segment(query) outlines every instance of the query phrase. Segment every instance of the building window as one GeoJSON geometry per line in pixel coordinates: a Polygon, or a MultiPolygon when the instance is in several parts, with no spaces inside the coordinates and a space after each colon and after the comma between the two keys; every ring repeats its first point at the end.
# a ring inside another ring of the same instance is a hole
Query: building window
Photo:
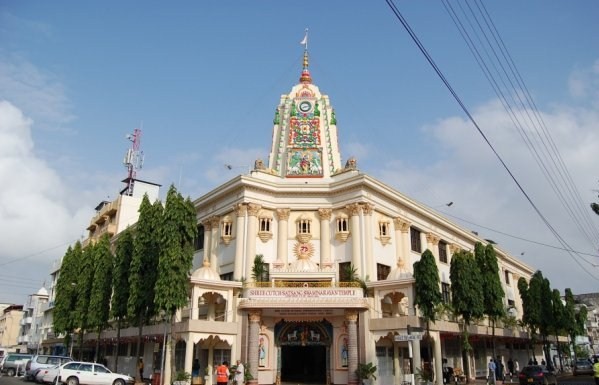
{"type": "Polygon", "coordinates": [[[421,243],[421,231],[413,227],[410,227],[411,246],[411,250],[419,253],[422,252],[421,243]]]}
{"type": "Polygon", "coordinates": [[[377,262],[377,279],[378,281],[385,280],[389,274],[390,272],[390,266],[389,266],[382,264],[378,264],[377,262]]]}
{"type": "Polygon", "coordinates": [[[273,234],[271,229],[272,227],[272,218],[264,215],[259,217],[259,226],[258,235],[260,239],[264,242],[266,242],[271,239],[272,239],[273,234]]]}
{"type": "Polygon", "coordinates": [[[447,252],[447,243],[443,241],[439,241],[438,247],[439,251],[439,258],[440,262],[444,263],[448,263],[447,252]]]}
{"type": "Polygon", "coordinates": [[[378,222],[379,226],[379,239],[383,246],[388,244],[390,240],[390,222],[386,220],[382,220],[378,222]]]}
{"type": "Polygon", "coordinates": [[[222,219],[221,226],[221,239],[225,245],[229,245],[231,241],[232,237],[232,219],[227,215],[222,219]]]}
{"type": "Polygon", "coordinates": [[[297,238],[300,242],[304,243],[308,242],[312,238],[311,231],[311,220],[308,216],[304,214],[299,217],[296,221],[297,231],[297,238]]]}
{"type": "Polygon", "coordinates": [[[232,234],[232,221],[227,217],[223,220],[222,225],[222,235],[225,236],[231,236],[232,234]]]}
{"type": "Polygon", "coordinates": [[[382,236],[389,236],[389,222],[385,221],[380,221],[379,224],[379,235],[382,236]]]}
{"type": "Polygon", "coordinates": [[[443,303],[448,304],[449,304],[451,300],[450,291],[450,285],[447,283],[441,283],[442,289],[442,299],[443,303]]]}
{"type": "Polygon", "coordinates": [[[233,281],[233,272],[231,272],[229,273],[221,274],[220,276],[221,280],[226,281],[233,281]]]}
{"type": "Polygon", "coordinates": [[[509,272],[510,271],[506,270],[504,271],[505,281],[506,285],[510,285],[509,272]]]}
{"type": "Polygon", "coordinates": [[[204,226],[198,223],[197,228],[197,235],[195,239],[194,240],[194,249],[197,250],[202,250],[204,247],[204,226]]]}
{"type": "Polygon", "coordinates": [[[344,242],[346,241],[349,235],[349,225],[347,216],[344,214],[340,214],[336,219],[336,229],[335,238],[344,242]]]}
{"type": "Polygon", "coordinates": [[[351,262],[341,262],[343,263],[339,263],[339,281],[342,282],[349,282],[351,279],[351,262]]]}

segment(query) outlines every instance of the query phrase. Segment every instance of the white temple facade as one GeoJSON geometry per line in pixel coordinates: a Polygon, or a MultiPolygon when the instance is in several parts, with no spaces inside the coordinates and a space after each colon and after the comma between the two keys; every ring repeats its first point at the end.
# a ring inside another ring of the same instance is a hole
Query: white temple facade
{"type": "MultiPolygon", "coordinates": [[[[420,341],[423,324],[414,305],[412,266],[426,249],[431,250],[437,261],[444,300],[449,301],[450,286],[449,271],[451,256],[456,250],[473,250],[476,242],[488,243],[471,232],[451,222],[436,212],[360,171],[355,158],[343,162],[338,143],[337,120],[328,96],[313,84],[306,51],[299,83],[281,98],[275,112],[271,151],[267,161],[257,160],[251,173],[236,177],[195,200],[200,231],[191,282],[189,307],[181,311],[181,321],[174,326],[178,339],[174,351],[177,368],[169,369],[191,371],[199,364],[202,374],[214,372],[215,365],[240,359],[249,367],[253,384],[309,383],[320,384],[357,384],[356,369],[359,363],[371,362],[377,366],[377,384],[415,383],[413,372],[424,365],[433,365],[437,374],[435,382],[442,385],[441,371],[444,365],[460,369],[472,377],[485,375],[490,355],[491,328],[486,320],[470,328],[472,351],[467,369],[460,350],[462,326],[447,316],[431,325],[432,349],[420,341]]],[[[518,319],[523,310],[516,283],[519,277],[531,277],[533,269],[496,247],[506,307],[518,319]]],[[[529,355],[526,343],[528,335],[517,327],[499,324],[496,330],[496,352],[506,364],[509,357],[517,358],[523,364],[529,355]]],[[[203,381],[210,384],[215,378],[209,374],[203,381]]]]}

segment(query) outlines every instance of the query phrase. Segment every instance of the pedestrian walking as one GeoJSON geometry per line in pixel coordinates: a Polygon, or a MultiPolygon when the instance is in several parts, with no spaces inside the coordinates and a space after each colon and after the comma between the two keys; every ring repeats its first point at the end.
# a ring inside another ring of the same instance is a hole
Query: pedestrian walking
{"type": "Polygon", "coordinates": [[[491,358],[488,365],[488,371],[487,384],[490,385],[495,385],[496,365],[493,359],[494,358],[491,358]]]}
{"type": "Polygon", "coordinates": [[[508,372],[506,375],[506,377],[509,373],[510,378],[510,382],[513,382],[514,368],[514,363],[511,357],[510,357],[507,363],[508,372]]]}
{"type": "Polygon", "coordinates": [[[496,381],[504,381],[504,366],[503,364],[500,356],[497,356],[496,363],[495,361],[496,371],[496,381]]]}
{"type": "Polygon", "coordinates": [[[235,385],[244,385],[245,379],[245,369],[243,364],[241,360],[237,360],[236,364],[235,373],[234,377],[235,385]]]}
{"type": "Polygon", "coordinates": [[[227,361],[223,361],[223,363],[219,366],[218,366],[216,371],[217,383],[219,385],[227,385],[228,381],[230,375],[228,367],[228,363],[227,361]]]}
{"type": "Polygon", "coordinates": [[[599,385],[599,360],[596,356],[594,359],[593,369],[594,373],[594,375],[595,385],[599,385]]]}

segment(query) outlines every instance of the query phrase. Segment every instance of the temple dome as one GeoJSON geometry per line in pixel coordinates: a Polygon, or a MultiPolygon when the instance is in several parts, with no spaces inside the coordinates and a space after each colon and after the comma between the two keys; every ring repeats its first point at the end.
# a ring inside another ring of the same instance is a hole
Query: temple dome
{"type": "Polygon", "coordinates": [[[205,260],[203,263],[203,266],[199,268],[192,273],[192,278],[207,280],[215,280],[220,281],[221,279],[218,273],[212,269],[212,268],[209,261],[205,260]]]}

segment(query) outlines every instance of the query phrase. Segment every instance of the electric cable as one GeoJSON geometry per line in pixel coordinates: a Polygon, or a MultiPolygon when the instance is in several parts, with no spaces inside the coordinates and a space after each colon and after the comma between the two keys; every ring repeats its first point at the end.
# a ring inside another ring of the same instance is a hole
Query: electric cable
{"type": "Polygon", "coordinates": [[[503,167],[525,198],[548,228],[563,246],[568,249],[568,253],[578,266],[594,279],[599,281],[599,277],[596,277],[583,267],[578,259],[573,254],[572,249],[557,231],[549,222],[529,196],[505,162],[494,147],[470,112],[444,75],[433,59],[403,16],[392,0],[385,0],[388,5],[396,17],[400,22],[431,66],[447,88],[463,111],[487,144],[503,167]]]}

